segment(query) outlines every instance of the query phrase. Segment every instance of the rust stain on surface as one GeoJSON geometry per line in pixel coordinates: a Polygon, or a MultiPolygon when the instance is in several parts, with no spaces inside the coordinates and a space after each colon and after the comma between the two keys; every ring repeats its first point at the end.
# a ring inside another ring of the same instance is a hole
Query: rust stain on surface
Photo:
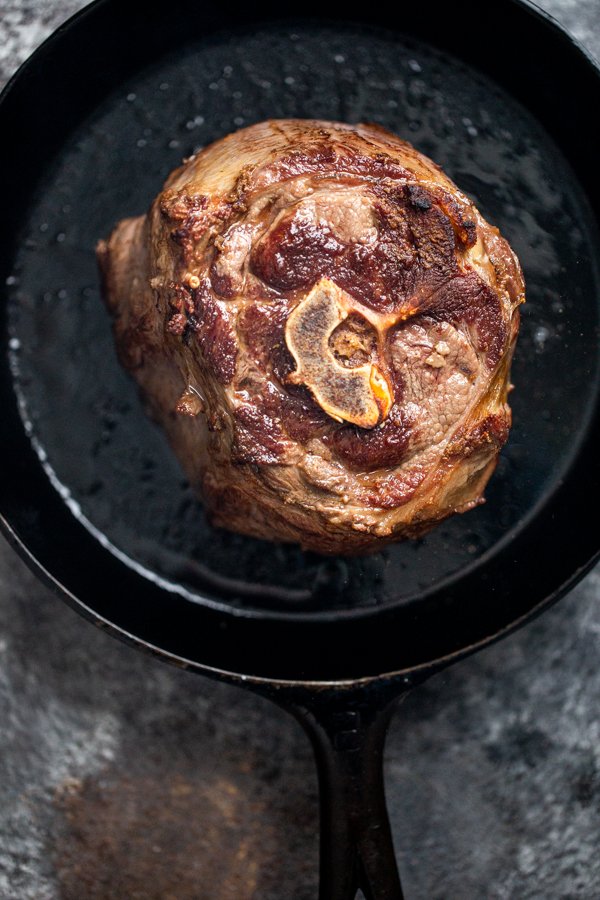
{"type": "MultiPolygon", "coordinates": [[[[242,784],[222,775],[206,781],[191,774],[174,773],[128,777],[109,774],[104,777],[65,781],[56,792],[54,802],[58,815],[51,852],[62,900],[218,900],[258,900],[270,886],[285,881],[285,872],[279,869],[283,847],[291,841],[284,822],[292,822],[294,830],[303,831],[314,822],[312,809],[303,815],[302,802],[295,822],[288,811],[276,810],[267,797],[257,798],[244,782],[249,777],[241,770],[233,774],[242,784]]],[[[315,859],[308,859],[307,866],[316,866],[315,859]]]]}

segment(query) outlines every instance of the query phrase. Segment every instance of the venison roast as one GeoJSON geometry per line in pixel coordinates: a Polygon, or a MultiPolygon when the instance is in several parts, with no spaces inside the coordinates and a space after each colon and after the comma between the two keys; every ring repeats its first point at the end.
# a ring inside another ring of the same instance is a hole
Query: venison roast
{"type": "Polygon", "coordinates": [[[510,430],[509,373],[525,288],[520,266],[510,246],[438,167],[409,144],[379,126],[282,119],[257,124],[227,136],[194,155],[171,174],[147,215],[122,221],[98,248],[106,302],[111,312],[120,359],[139,384],[151,415],[162,425],[176,454],[216,526],[271,540],[296,542],[316,552],[347,554],[375,551],[389,541],[418,536],[446,517],[478,505],[510,430]]]}

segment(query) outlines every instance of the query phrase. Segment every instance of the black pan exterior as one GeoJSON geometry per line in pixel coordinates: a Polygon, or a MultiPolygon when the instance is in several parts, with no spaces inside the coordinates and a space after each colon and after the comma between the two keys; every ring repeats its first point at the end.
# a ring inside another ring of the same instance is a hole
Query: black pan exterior
{"type": "MultiPolygon", "coordinates": [[[[597,465],[600,418],[597,396],[580,443],[565,473],[523,525],[461,576],[406,604],[313,616],[289,617],[224,609],[188,599],[151,582],[113,555],[72,515],[41,466],[19,415],[7,351],[4,347],[0,380],[0,510],[3,526],[16,547],[63,597],[97,624],[172,661],[218,674],[292,682],[348,681],[434,668],[450,657],[469,652],[522,623],[568,590],[599,556],[600,530],[584,526],[600,502],[600,482],[597,465]]],[[[100,0],[68,23],[40,49],[10,83],[0,105],[0,174],[4,212],[0,219],[0,284],[10,275],[20,215],[30,206],[39,177],[77,123],[133,72],[190,38],[228,27],[229,14],[182,0],[168,5],[100,0]]],[[[486,6],[486,19],[494,23],[490,39],[467,8],[442,9],[432,3],[415,4],[390,12],[364,11],[365,23],[396,28],[445,49],[478,67],[509,91],[539,119],[572,165],[595,213],[600,219],[600,183],[596,167],[600,149],[590,119],[600,100],[600,76],[593,62],[551,21],[527,4],[501,0],[486,6]]],[[[258,10],[247,7],[236,13],[236,26],[282,18],[286,12],[265,2],[258,10]]],[[[566,408],[579,400],[570,388],[568,372],[558,372],[566,408]]],[[[328,7],[329,20],[345,20],[345,8],[328,7]]],[[[320,8],[304,4],[302,15],[318,19],[320,8]]],[[[589,371],[589,380],[598,380],[598,361],[589,371]]],[[[8,341],[8,329],[2,320],[2,341],[8,341]]]]}

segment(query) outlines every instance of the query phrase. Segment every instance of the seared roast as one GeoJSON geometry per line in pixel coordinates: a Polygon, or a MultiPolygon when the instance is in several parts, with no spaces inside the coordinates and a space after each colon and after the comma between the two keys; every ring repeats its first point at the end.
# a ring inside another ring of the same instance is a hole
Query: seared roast
{"type": "Polygon", "coordinates": [[[258,124],[229,135],[194,155],[171,175],[146,216],[122,221],[98,248],[106,301],[112,313],[120,358],[140,385],[150,412],[164,428],[173,448],[216,525],[257,537],[296,542],[320,553],[357,553],[376,550],[387,542],[420,535],[453,512],[464,512],[479,503],[512,421],[507,399],[510,366],[525,289],[519,263],[507,243],[439,167],[404,141],[378,126],[282,119],[258,124]]]}

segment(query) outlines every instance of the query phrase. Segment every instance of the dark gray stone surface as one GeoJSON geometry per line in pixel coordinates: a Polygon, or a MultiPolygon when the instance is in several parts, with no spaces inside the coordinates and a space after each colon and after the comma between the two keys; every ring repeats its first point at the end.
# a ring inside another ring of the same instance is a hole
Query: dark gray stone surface
{"type": "MultiPolygon", "coordinates": [[[[298,726],[275,707],[240,690],[171,669],[137,653],[92,628],[42,587],[4,542],[0,540],[0,898],[8,900],[70,900],[138,898],[162,900],[313,900],[316,896],[317,835],[316,783],[310,749],[298,726]]],[[[600,726],[597,707],[600,690],[600,569],[596,569],[560,604],[516,635],[443,673],[412,694],[394,718],[387,750],[387,787],[400,864],[409,900],[546,900],[600,897],[600,726]]],[[[0,79],[5,79],[51,29],[83,4],[77,0],[0,0],[0,79]]],[[[544,5],[600,57],[600,0],[544,0],[544,5]]]]}

